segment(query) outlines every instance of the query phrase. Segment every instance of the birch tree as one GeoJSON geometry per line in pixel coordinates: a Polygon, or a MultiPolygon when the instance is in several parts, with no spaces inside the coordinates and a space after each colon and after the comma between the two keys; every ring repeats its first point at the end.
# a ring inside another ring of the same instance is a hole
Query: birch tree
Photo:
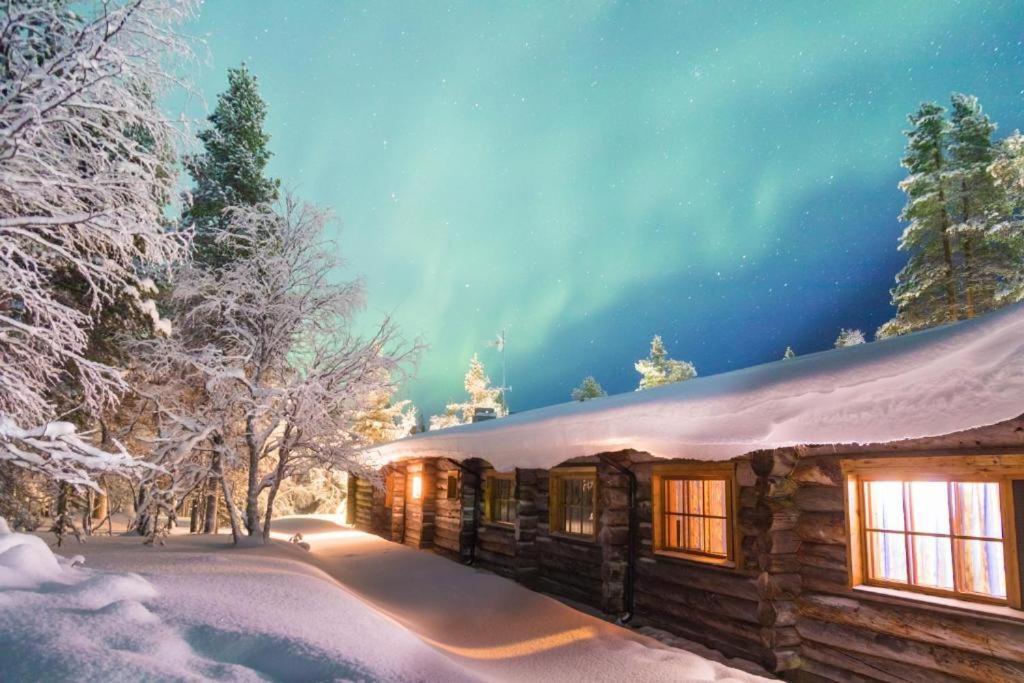
{"type": "MultiPolygon", "coordinates": [[[[366,339],[351,331],[355,314],[362,308],[363,290],[360,282],[336,283],[336,247],[323,241],[322,233],[329,216],[316,208],[287,197],[279,212],[264,206],[234,208],[218,239],[236,241],[230,252],[239,256],[215,270],[192,266],[179,273],[171,299],[176,332],[172,338],[148,340],[140,345],[146,374],[179,378],[198,388],[195,401],[184,402],[174,380],[146,391],[158,408],[173,458],[188,458],[201,446],[218,453],[222,471],[213,473],[221,480],[236,541],[243,535],[262,540],[269,534],[274,500],[283,481],[312,466],[359,470],[363,442],[356,429],[358,418],[372,408],[382,392],[390,393],[416,346],[403,344],[387,319],[366,339]],[[226,470],[244,472],[244,500],[238,506],[226,470]]],[[[202,474],[178,487],[185,492],[202,474]]]]}
{"type": "Polygon", "coordinates": [[[189,46],[176,35],[175,26],[191,17],[196,4],[190,0],[129,0],[77,5],[39,0],[10,0],[0,23],[0,459],[72,484],[93,485],[93,473],[134,467],[133,458],[121,447],[100,451],[79,435],[72,422],[58,420],[60,395],[75,392],[78,414],[94,416],[115,405],[126,384],[118,369],[88,356],[89,334],[104,313],[125,300],[151,319],[153,326],[167,331],[153,300],[153,286],[147,271],[164,267],[184,253],[182,237],[164,229],[163,208],[173,188],[174,174],[168,163],[176,131],[154,102],[174,80],[166,71],[168,57],[187,57],[189,46]],[[64,286],[70,278],[81,285],[72,297],[64,286]]]}

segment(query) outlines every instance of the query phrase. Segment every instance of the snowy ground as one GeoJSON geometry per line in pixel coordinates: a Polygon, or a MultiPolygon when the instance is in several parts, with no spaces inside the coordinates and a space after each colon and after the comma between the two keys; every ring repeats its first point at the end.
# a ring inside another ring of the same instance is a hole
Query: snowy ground
{"type": "Polygon", "coordinates": [[[225,537],[175,536],[164,547],[146,548],[137,537],[94,537],[85,545],[65,546],[62,555],[82,554],[85,566],[54,556],[39,537],[0,532],[0,678],[4,681],[69,680],[269,680],[292,681],[339,680],[436,681],[491,680],[623,681],[628,680],[752,681],[758,678],[594,618],[498,577],[339,526],[324,518],[294,518],[280,521],[278,533],[289,535],[300,530],[312,547],[311,553],[280,542],[265,548],[231,549],[225,537]]]}

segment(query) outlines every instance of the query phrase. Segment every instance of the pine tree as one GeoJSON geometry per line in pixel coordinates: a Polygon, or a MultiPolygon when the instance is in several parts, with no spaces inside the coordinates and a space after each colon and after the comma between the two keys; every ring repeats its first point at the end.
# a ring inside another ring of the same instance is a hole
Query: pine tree
{"type": "Polygon", "coordinates": [[[184,226],[194,228],[194,260],[207,267],[219,268],[232,259],[240,248],[236,241],[218,243],[213,238],[230,223],[224,211],[229,207],[253,206],[277,201],[280,181],[265,177],[265,168],[271,156],[268,146],[269,137],[263,129],[267,108],[259,93],[257,80],[244,64],[240,68],[228,70],[228,89],[220,94],[214,112],[207,118],[211,126],[197,134],[204,147],[203,153],[186,157],[184,164],[195,184],[191,205],[183,216],[184,226]]]}
{"type": "Polygon", "coordinates": [[[490,378],[486,375],[486,368],[475,353],[470,360],[470,364],[464,379],[464,387],[469,397],[468,401],[461,403],[449,403],[444,414],[432,416],[430,420],[430,429],[435,430],[472,422],[477,408],[488,408],[494,410],[496,417],[505,417],[507,412],[500,388],[492,387],[490,378]]]}
{"type": "Polygon", "coordinates": [[[697,376],[697,370],[691,362],[674,360],[669,358],[663,342],[658,334],[652,339],[649,357],[635,363],[635,369],[642,376],[637,391],[641,390],[687,380],[697,376]]]}
{"type": "Polygon", "coordinates": [[[955,218],[954,231],[961,247],[963,268],[964,316],[968,318],[998,306],[1009,282],[1018,279],[1022,254],[1014,241],[1015,233],[1001,230],[1000,225],[1010,213],[1008,193],[998,182],[990,170],[1000,150],[991,138],[997,126],[983,113],[976,97],[954,93],[949,146],[952,214],[955,218]]]}
{"type": "Polygon", "coordinates": [[[842,328],[834,344],[834,348],[841,348],[858,345],[866,342],[865,337],[862,331],[854,328],[852,329],[842,328]]]}
{"type": "Polygon", "coordinates": [[[991,140],[996,126],[982,111],[976,97],[954,93],[950,119],[947,123],[942,107],[927,102],[910,119],[915,128],[908,132],[907,154],[903,161],[910,174],[901,184],[909,199],[900,219],[909,223],[900,239],[900,249],[909,252],[909,261],[897,277],[897,284],[892,293],[897,315],[879,329],[875,337],[882,338],[972,316],[1021,298],[1024,256],[1016,175],[1020,165],[1012,158],[1016,148],[1012,137],[999,146],[991,140]]]}
{"type": "Polygon", "coordinates": [[[571,393],[572,400],[581,402],[595,398],[603,397],[607,395],[597,380],[592,376],[586,376],[578,387],[574,388],[571,393]]]}
{"type": "Polygon", "coordinates": [[[784,353],[783,358],[784,360],[793,358],[797,355],[794,351],[791,346],[787,346],[784,353]]]}

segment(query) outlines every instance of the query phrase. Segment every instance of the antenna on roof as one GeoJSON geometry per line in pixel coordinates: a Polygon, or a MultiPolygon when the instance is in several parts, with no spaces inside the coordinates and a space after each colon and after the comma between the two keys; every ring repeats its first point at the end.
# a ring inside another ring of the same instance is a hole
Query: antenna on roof
{"type": "Polygon", "coordinates": [[[504,406],[507,414],[509,411],[509,405],[506,393],[511,391],[511,387],[507,386],[507,370],[505,350],[506,342],[506,328],[502,328],[493,340],[487,342],[487,346],[497,349],[501,355],[502,373],[501,385],[499,388],[504,406]]]}

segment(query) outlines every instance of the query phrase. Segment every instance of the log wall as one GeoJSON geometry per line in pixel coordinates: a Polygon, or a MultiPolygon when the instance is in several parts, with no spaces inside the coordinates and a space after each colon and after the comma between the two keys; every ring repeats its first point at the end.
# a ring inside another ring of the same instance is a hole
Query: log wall
{"type": "Polygon", "coordinates": [[[405,468],[404,485],[404,505],[400,506],[396,497],[394,506],[395,510],[404,509],[404,533],[403,544],[416,548],[428,548],[433,545],[435,534],[436,504],[436,471],[437,459],[428,458],[407,461],[403,463],[405,468]],[[417,498],[413,498],[412,487],[413,477],[421,477],[422,494],[417,498]]]}
{"type": "Polygon", "coordinates": [[[448,460],[441,459],[436,465],[436,485],[433,492],[435,499],[435,516],[434,547],[439,553],[462,558],[463,554],[463,506],[462,485],[463,475],[458,466],[448,460]],[[449,487],[451,483],[453,497],[449,497],[449,487]],[[450,474],[455,476],[454,482],[449,481],[450,474]]]}

